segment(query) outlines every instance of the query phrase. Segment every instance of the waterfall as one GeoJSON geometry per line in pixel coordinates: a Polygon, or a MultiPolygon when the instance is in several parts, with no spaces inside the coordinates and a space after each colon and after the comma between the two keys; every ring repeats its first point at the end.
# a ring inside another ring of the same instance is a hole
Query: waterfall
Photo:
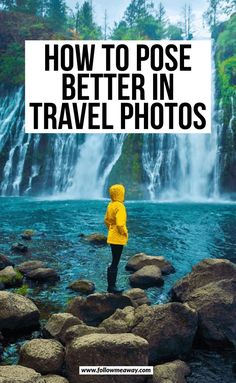
{"type": "MultiPolygon", "coordinates": [[[[113,179],[116,172],[116,164],[122,155],[129,161],[135,153],[127,153],[127,145],[123,155],[123,144],[126,139],[126,134],[24,134],[24,87],[8,90],[1,86],[0,91],[0,195],[43,195],[67,198],[95,199],[104,197],[104,190],[109,182],[109,175],[113,169],[113,179]]],[[[223,122],[223,107],[221,103],[218,111],[214,111],[214,103],[215,93],[213,88],[212,96],[213,104],[212,121],[212,135],[191,135],[145,134],[139,136],[139,145],[130,149],[141,151],[141,177],[152,200],[207,200],[220,198],[219,187],[221,177],[221,170],[224,166],[226,153],[222,149],[224,135],[223,122]]],[[[233,96],[231,100],[232,114],[226,134],[232,134],[235,117],[233,96]]],[[[215,83],[213,70],[212,84],[215,83]]]]}
{"type": "Polygon", "coordinates": [[[0,148],[1,152],[0,163],[0,195],[49,195],[64,196],[68,198],[101,198],[106,181],[114,165],[120,156],[125,135],[112,135],[55,134],[24,134],[24,87],[8,90],[1,86],[0,91],[0,148]]]}
{"type": "Polygon", "coordinates": [[[74,172],[72,185],[69,187],[63,195],[71,198],[92,199],[101,198],[103,195],[104,186],[107,178],[111,170],[121,153],[124,136],[115,134],[107,135],[103,134],[97,135],[88,134],[81,149],[74,172]],[[107,156],[107,149],[113,146],[114,151],[107,156]]]}
{"type": "MultiPolygon", "coordinates": [[[[214,101],[215,97],[215,92],[213,86],[212,99],[212,132],[209,136],[204,134],[200,135],[189,134],[173,135],[147,135],[143,137],[143,147],[142,158],[147,186],[151,199],[166,200],[201,200],[219,197],[219,182],[220,176],[219,157],[220,127],[215,115],[214,101]]],[[[214,50],[212,56],[212,66],[213,70],[212,79],[212,83],[215,84],[214,50]]]]}

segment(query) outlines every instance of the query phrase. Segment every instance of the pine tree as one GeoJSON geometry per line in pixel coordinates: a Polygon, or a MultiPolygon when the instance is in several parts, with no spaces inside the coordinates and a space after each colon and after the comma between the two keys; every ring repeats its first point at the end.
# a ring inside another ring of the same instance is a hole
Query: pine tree
{"type": "Polygon", "coordinates": [[[158,32],[159,36],[160,34],[160,38],[165,38],[166,36],[168,23],[168,19],[167,17],[165,8],[163,4],[161,3],[159,3],[157,11],[158,30],[158,32]]]}
{"type": "Polygon", "coordinates": [[[60,31],[64,29],[65,29],[66,23],[66,5],[64,0],[49,0],[47,6],[47,16],[52,27],[55,31],[60,31]]]}
{"type": "Polygon", "coordinates": [[[127,24],[129,27],[133,27],[140,19],[144,19],[145,18],[149,15],[149,12],[150,4],[146,2],[148,1],[142,0],[132,0],[125,12],[124,19],[124,20],[127,24]]]}
{"type": "Polygon", "coordinates": [[[89,39],[93,40],[100,39],[102,36],[101,28],[94,22],[94,18],[92,4],[88,1],[84,1],[83,6],[82,4],[81,8],[77,7],[76,22],[76,31],[78,32],[82,39],[89,40],[89,39]]]}
{"type": "Polygon", "coordinates": [[[183,8],[183,16],[184,20],[183,24],[184,38],[187,40],[191,40],[193,37],[193,16],[192,9],[190,4],[185,4],[183,8]]]}

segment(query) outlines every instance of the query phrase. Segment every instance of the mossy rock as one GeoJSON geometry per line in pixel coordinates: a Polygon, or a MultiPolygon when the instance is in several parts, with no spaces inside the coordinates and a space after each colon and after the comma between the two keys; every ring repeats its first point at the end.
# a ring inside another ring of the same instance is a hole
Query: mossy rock
{"type": "Polygon", "coordinates": [[[23,276],[18,270],[14,270],[12,266],[9,266],[4,269],[0,271],[0,284],[4,286],[4,288],[8,288],[21,286],[23,282],[23,276]]]}

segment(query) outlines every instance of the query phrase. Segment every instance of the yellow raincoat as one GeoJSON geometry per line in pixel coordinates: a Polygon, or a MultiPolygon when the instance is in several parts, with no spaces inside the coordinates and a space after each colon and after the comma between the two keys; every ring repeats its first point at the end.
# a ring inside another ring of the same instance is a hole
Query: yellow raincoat
{"type": "Polygon", "coordinates": [[[126,218],[127,220],[126,209],[124,203],[125,189],[123,185],[116,184],[116,185],[111,186],[109,190],[111,199],[112,200],[108,205],[104,221],[108,229],[108,234],[107,243],[111,244],[126,245],[128,240],[128,231],[126,225],[126,218]]]}

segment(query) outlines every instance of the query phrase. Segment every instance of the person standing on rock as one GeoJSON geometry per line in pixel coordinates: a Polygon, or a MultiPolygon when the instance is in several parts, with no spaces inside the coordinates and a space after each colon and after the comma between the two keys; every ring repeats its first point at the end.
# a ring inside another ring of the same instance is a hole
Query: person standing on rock
{"type": "Polygon", "coordinates": [[[126,209],[124,205],[125,191],[125,186],[118,184],[116,184],[111,186],[109,190],[111,201],[108,205],[104,220],[105,223],[108,229],[108,233],[107,242],[111,247],[112,258],[112,262],[107,270],[107,275],[108,287],[107,291],[113,293],[121,293],[123,290],[116,288],[116,281],[118,269],[118,265],[123,251],[123,246],[127,244],[128,238],[128,231],[126,226],[126,222],[127,218],[126,209]]]}

